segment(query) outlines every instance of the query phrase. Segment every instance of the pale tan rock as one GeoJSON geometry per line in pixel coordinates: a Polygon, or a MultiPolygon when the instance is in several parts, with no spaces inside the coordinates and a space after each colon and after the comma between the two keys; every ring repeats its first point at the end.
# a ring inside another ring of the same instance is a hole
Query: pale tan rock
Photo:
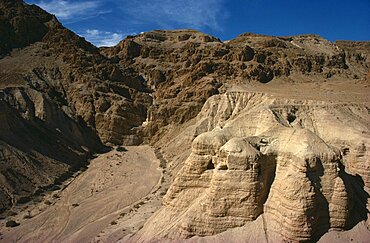
{"type": "Polygon", "coordinates": [[[97,48],[65,28],[51,15],[34,5],[30,6],[20,0],[1,0],[0,5],[0,30],[3,41],[0,45],[0,159],[0,211],[8,208],[22,196],[24,201],[40,186],[46,186],[64,179],[85,162],[91,153],[100,151],[102,144],[138,144],[144,141],[151,143],[162,149],[169,162],[166,169],[171,176],[177,175],[163,202],[164,206],[146,225],[137,236],[140,240],[169,239],[213,235],[251,222],[259,216],[267,242],[269,235],[276,234],[288,241],[314,241],[329,229],[339,230],[352,228],[368,216],[367,200],[370,183],[369,152],[369,42],[330,42],[317,35],[279,37],[251,34],[243,34],[232,40],[223,42],[215,37],[192,30],[154,31],[128,37],[113,48],[97,48]]]}
{"type": "MultiPolygon", "coordinates": [[[[369,131],[366,122],[369,118],[364,106],[358,105],[359,109],[353,110],[349,105],[309,100],[305,101],[298,101],[239,91],[232,91],[209,99],[195,120],[194,125],[190,126],[185,134],[201,134],[193,140],[191,153],[164,198],[164,206],[151,218],[137,235],[135,239],[146,241],[165,238],[172,239],[185,238],[196,235],[201,236],[213,235],[235,227],[241,226],[263,214],[267,234],[276,234],[289,241],[304,241],[317,240],[330,229],[343,230],[354,224],[352,213],[364,216],[361,207],[365,206],[359,202],[357,189],[365,193],[347,167],[348,154],[344,154],[341,145],[345,141],[353,147],[360,141],[367,141],[368,135],[363,131],[369,131]],[[354,126],[346,126],[347,122],[345,118],[348,112],[356,112],[359,118],[354,121],[354,126]],[[331,117],[329,114],[341,115],[339,119],[331,117]]],[[[356,157],[361,161],[363,150],[359,150],[356,157]]],[[[361,173],[366,176],[367,171],[362,168],[361,173]]]]}

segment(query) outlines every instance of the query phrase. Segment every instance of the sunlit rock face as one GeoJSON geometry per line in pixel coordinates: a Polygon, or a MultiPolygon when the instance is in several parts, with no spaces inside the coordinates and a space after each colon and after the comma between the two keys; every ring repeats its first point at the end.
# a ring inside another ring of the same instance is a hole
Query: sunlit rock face
{"type": "Polygon", "coordinates": [[[98,48],[64,27],[55,17],[35,5],[29,5],[21,0],[0,0],[0,213],[11,208],[19,202],[24,202],[61,182],[87,163],[93,154],[105,151],[105,145],[133,145],[147,142],[161,149],[169,163],[168,172],[173,183],[163,201],[163,206],[138,234],[140,240],[212,235],[263,218],[265,232],[274,232],[291,241],[316,240],[324,231],[348,229],[367,217],[366,201],[369,197],[366,191],[370,186],[369,139],[369,108],[368,95],[364,97],[351,86],[369,89],[370,43],[341,41],[332,43],[316,35],[277,37],[247,33],[224,42],[215,37],[193,30],[151,31],[127,38],[112,48],[98,48]],[[310,97],[302,98],[298,92],[307,88],[310,97]],[[277,89],[280,93],[279,98],[272,96],[277,89]]]}
{"type": "Polygon", "coordinates": [[[365,122],[369,118],[365,108],[360,106],[355,110],[346,104],[342,105],[311,101],[296,101],[287,99],[271,98],[264,95],[245,92],[227,92],[209,99],[196,119],[197,121],[193,131],[200,134],[193,140],[190,155],[165,196],[162,209],[148,221],[140,235],[143,240],[167,237],[174,239],[217,234],[231,228],[242,226],[262,215],[267,232],[277,233],[284,239],[291,241],[304,241],[317,240],[330,229],[339,230],[347,229],[366,217],[366,194],[364,187],[368,173],[367,169],[358,169],[358,175],[352,172],[354,164],[358,168],[366,168],[368,162],[361,156],[368,149],[356,150],[360,144],[368,144],[369,137],[365,132],[368,127],[365,122]],[[345,117],[351,112],[356,112],[358,119],[354,121],[352,126],[348,126],[348,121],[345,117]],[[332,129],[346,129],[347,138],[342,132],[333,133],[332,129]],[[346,141],[348,148],[343,150],[342,143],[346,141]],[[329,118],[331,114],[335,114],[336,118],[329,118]],[[355,155],[348,153],[348,149],[355,155]]]}

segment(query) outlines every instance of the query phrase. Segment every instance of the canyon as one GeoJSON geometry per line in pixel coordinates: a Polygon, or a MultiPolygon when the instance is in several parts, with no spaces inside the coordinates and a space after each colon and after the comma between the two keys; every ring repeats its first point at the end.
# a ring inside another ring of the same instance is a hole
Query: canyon
{"type": "Polygon", "coordinates": [[[370,96],[370,42],[339,41],[331,42],[315,34],[279,37],[246,33],[227,41],[193,30],[156,30],[127,37],[115,46],[98,48],[64,27],[56,18],[35,5],[29,5],[20,0],[0,0],[0,214],[0,242],[48,241],[117,242],[189,241],[200,242],[330,242],[366,242],[370,237],[369,205],[370,181],[370,96]],[[5,226],[10,220],[19,225],[5,226]]]}

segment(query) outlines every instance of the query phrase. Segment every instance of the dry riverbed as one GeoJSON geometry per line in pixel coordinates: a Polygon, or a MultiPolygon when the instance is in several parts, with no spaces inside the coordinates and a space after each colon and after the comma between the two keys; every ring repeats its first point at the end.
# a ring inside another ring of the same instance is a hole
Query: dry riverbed
{"type": "Polygon", "coordinates": [[[42,202],[27,207],[12,218],[21,224],[13,228],[5,228],[5,220],[1,220],[0,231],[0,242],[87,242],[94,241],[98,242],[102,239],[117,240],[122,237],[129,235],[140,229],[146,220],[160,205],[161,199],[166,190],[167,186],[164,166],[157,157],[161,158],[160,153],[149,146],[128,146],[126,151],[113,150],[92,160],[88,169],[69,182],[68,186],[45,197],[42,202]]]}

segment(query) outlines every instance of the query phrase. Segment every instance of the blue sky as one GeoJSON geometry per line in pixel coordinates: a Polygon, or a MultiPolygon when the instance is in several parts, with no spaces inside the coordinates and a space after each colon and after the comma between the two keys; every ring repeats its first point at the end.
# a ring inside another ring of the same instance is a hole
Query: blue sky
{"type": "Polygon", "coordinates": [[[111,46],[116,44],[126,36],[155,29],[179,29],[192,28],[215,36],[223,40],[234,39],[237,35],[247,32],[262,34],[282,36],[312,33],[318,34],[331,41],[340,40],[370,40],[370,0],[224,0],[26,0],[27,3],[36,4],[51,13],[55,14],[65,26],[98,46],[111,46]]]}

